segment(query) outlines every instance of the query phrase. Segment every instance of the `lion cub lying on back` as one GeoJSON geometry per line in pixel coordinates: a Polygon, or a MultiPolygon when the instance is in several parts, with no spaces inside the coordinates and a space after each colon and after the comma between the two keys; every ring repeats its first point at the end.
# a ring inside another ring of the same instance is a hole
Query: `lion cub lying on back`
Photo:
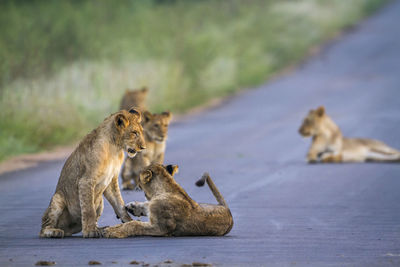
{"type": "Polygon", "coordinates": [[[146,110],[143,114],[142,124],[147,149],[134,158],[127,158],[126,160],[121,174],[122,178],[122,188],[126,190],[132,190],[137,186],[138,178],[141,171],[146,167],[152,163],[157,163],[162,164],[164,160],[164,155],[166,147],[166,141],[168,134],[168,129],[172,116],[171,112],[163,112],[159,114],[153,114],[146,110]],[[134,184],[131,183],[133,178],[134,184]]]}
{"type": "Polygon", "coordinates": [[[202,235],[221,236],[227,234],[232,229],[233,223],[233,219],[230,211],[225,201],[208,174],[204,174],[201,180],[197,182],[197,186],[202,186],[206,181],[220,205],[204,204],[199,204],[190,198],[183,188],[178,185],[172,176],[177,170],[177,166],[170,165],[166,166],[158,164],[152,164],[141,172],[138,185],[142,188],[148,201],[143,203],[134,202],[126,205],[127,210],[137,216],[149,216],[149,222],[133,221],[103,229],[103,236],[111,238],[123,238],[131,236],[141,236],[145,235],[154,236],[187,236],[202,235]]]}
{"type": "Polygon", "coordinates": [[[316,162],[320,160],[323,162],[353,162],[376,161],[400,161],[400,151],[394,149],[379,141],[370,139],[350,138],[343,137],[339,128],[325,112],[325,108],[321,106],[315,110],[311,110],[304,120],[302,125],[299,130],[300,134],[305,137],[312,136],[312,143],[307,156],[308,162],[316,162]]]}
{"type": "Polygon", "coordinates": [[[101,237],[101,232],[96,223],[103,210],[103,194],[110,203],[118,217],[124,222],[131,220],[124,207],[124,203],[118,185],[118,176],[124,157],[124,150],[131,158],[146,147],[140,122],[142,114],[133,108],[128,111],[122,110],[108,117],[95,129],[85,137],[64,164],[55,192],[42,218],[42,228],[40,232],[40,237],[60,237],[69,236],[82,230],[84,237],[101,237]]]}

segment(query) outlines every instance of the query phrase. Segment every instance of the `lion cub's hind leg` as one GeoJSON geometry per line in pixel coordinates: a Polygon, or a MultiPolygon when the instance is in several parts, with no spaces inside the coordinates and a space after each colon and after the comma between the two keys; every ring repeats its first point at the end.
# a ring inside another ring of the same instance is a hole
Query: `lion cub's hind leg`
{"type": "Polygon", "coordinates": [[[135,202],[130,202],[125,205],[125,208],[128,212],[137,217],[146,216],[148,216],[149,212],[149,202],[141,202],[133,201],[135,202]]]}
{"type": "Polygon", "coordinates": [[[390,147],[384,143],[380,141],[373,140],[369,140],[368,143],[368,151],[366,156],[366,160],[369,161],[374,161],[393,162],[400,162],[400,151],[390,147]]]}
{"type": "Polygon", "coordinates": [[[136,187],[132,184],[132,180],[134,175],[133,160],[130,158],[126,158],[123,168],[121,172],[122,184],[122,189],[125,190],[132,190],[136,187]]]}
{"type": "Polygon", "coordinates": [[[64,238],[64,231],[57,228],[59,219],[65,209],[65,202],[63,197],[59,193],[55,193],[51,200],[50,204],[42,218],[42,228],[40,232],[40,237],[51,238],[64,238]]]}
{"type": "Polygon", "coordinates": [[[126,158],[123,168],[121,172],[122,184],[122,189],[125,190],[133,190],[140,191],[140,188],[136,185],[138,185],[139,174],[137,171],[137,166],[145,166],[146,166],[151,163],[147,163],[146,165],[142,162],[144,160],[138,157],[140,156],[136,156],[135,158],[126,158]]]}

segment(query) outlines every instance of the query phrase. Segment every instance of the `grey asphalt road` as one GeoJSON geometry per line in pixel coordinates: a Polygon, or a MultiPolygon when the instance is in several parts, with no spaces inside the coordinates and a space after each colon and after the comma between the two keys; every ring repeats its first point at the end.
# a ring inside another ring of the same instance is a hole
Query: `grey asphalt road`
{"type": "MultiPolygon", "coordinates": [[[[38,239],[41,217],[54,191],[63,162],[47,162],[35,168],[2,175],[0,181],[0,266],[32,265],[39,260],[56,261],[58,266],[70,266],[87,265],[89,260],[96,260],[105,265],[120,266],[135,260],[156,265],[170,258],[175,265],[199,262],[230,266],[283,266],[302,265],[321,266],[330,265],[371,266],[400,265],[400,164],[343,164],[309,165],[304,162],[310,140],[299,137],[297,130],[303,117],[309,109],[324,104],[328,112],[340,126],[346,136],[378,138],[395,147],[400,148],[400,1],[394,1],[355,29],[324,48],[323,52],[307,61],[296,70],[265,85],[245,92],[226,101],[219,107],[184,118],[171,127],[165,163],[180,164],[180,172],[175,178],[194,199],[200,202],[217,203],[207,188],[195,188],[194,183],[204,171],[208,171],[231,207],[235,223],[231,232],[226,237],[200,237],[166,238],[143,237],[120,240],[70,238],[60,239],[38,239]]],[[[118,223],[110,207],[107,203],[99,225],[112,225],[118,223]]],[[[124,201],[143,200],[142,192],[123,192],[124,201]]]]}

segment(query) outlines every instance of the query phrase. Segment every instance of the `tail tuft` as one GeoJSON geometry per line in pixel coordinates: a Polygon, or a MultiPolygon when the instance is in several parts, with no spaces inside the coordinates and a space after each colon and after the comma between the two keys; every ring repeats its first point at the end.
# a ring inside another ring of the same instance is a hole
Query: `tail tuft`
{"type": "Polygon", "coordinates": [[[202,177],[195,183],[196,185],[196,186],[200,187],[204,186],[205,183],[208,176],[209,176],[208,173],[204,173],[202,177]]]}
{"type": "Polygon", "coordinates": [[[206,181],[211,191],[218,202],[219,204],[228,208],[228,207],[223,197],[215,185],[210,176],[206,171],[201,178],[196,183],[197,186],[203,186],[206,181]]]}

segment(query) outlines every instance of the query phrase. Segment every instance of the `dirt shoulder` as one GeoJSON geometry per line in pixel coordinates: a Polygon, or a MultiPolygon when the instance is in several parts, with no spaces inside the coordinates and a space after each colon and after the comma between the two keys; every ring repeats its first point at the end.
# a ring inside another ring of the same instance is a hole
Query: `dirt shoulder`
{"type": "Polygon", "coordinates": [[[0,162],[0,175],[5,173],[33,167],[44,161],[60,160],[64,159],[70,155],[76,146],[76,144],[68,146],[58,147],[49,151],[42,152],[33,154],[26,154],[13,157],[2,162],[0,162]]]}

